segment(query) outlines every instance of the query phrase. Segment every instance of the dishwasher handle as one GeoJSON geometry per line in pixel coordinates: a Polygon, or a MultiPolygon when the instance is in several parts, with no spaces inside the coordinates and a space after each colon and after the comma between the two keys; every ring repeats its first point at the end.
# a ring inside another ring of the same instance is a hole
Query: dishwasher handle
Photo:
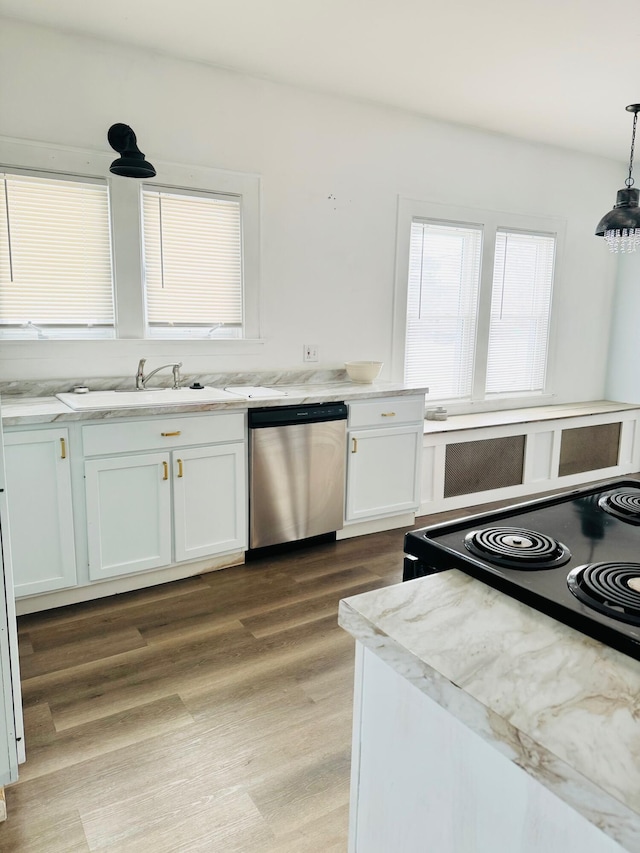
{"type": "Polygon", "coordinates": [[[287,406],[250,409],[248,415],[249,428],[254,429],[292,425],[298,423],[310,423],[346,420],[348,412],[347,406],[343,402],[339,403],[313,404],[306,406],[287,406]]]}

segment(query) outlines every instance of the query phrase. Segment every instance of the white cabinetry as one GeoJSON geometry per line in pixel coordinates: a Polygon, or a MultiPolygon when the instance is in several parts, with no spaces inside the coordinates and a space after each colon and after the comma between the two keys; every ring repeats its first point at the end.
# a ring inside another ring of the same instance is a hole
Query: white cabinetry
{"type": "Polygon", "coordinates": [[[85,458],[85,464],[89,575],[92,581],[151,569],[246,548],[246,511],[244,415],[235,413],[199,417],[159,418],[129,423],[87,426],[82,429],[85,458]]]}
{"type": "Polygon", "coordinates": [[[68,429],[44,429],[5,433],[6,481],[10,523],[14,581],[16,596],[31,595],[70,587],[77,583],[69,451],[68,429]]]}
{"type": "Polygon", "coordinates": [[[420,467],[420,454],[422,445],[424,406],[424,395],[353,402],[349,406],[348,461],[346,515],[348,523],[415,511],[419,505],[420,467]]]}
{"type": "Polygon", "coordinates": [[[24,733],[19,666],[19,656],[14,598],[10,532],[7,505],[7,489],[2,437],[0,430],[0,787],[15,781],[18,777],[18,762],[25,762],[24,733]]]}
{"type": "Polygon", "coordinates": [[[90,460],[85,461],[86,500],[89,559],[89,577],[93,580],[166,566],[171,563],[171,533],[170,520],[171,498],[168,472],[169,460],[168,454],[152,453],[139,455],[90,460]]]}
{"type": "Polygon", "coordinates": [[[245,501],[245,444],[238,444],[186,449],[173,454],[175,561],[179,562],[247,548],[245,501]]]}
{"type": "Polygon", "coordinates": [[[578,486],[594,480],[620,476],[638,471],[640,463],[640,409],[622,404],[594,403],[592,412],[587,411],[590,404],[546,407],[509,412],[454,416],[445,423],[429,421],[425,432],[422,462],[420,516],[498,500],[522,498],[553,489],[578,486]]]}
{"type": "Polygon", "coordinates": [[[623,853],[620,845],[454,716],[455,708],[448,712],[360,642],[356,646],[356,663],[350,815],[349,853],[425,853],[466,853],[470,851],[504,853],[623,853]]]}

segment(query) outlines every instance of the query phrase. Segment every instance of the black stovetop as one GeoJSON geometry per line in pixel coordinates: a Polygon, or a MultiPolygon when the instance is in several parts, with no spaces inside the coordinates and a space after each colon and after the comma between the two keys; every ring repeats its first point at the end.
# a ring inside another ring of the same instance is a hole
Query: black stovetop
{"type": "Polygon", "coordinates": [[[419,560],[418,574],[457,568],[545,613],[640,660],[640,501],[640,481],[625,479],[567,492],[413,531],[405,535],[405,552],[419,560]],[[568,576],[573,575],[580,583],[593,577],[598,585],[601,575],[606,588],[608,572],[622,572],[622,580],[612,579],[613,592],[589,594],[582,601],[569,588],[568,576]],[[626,521],[603,509],[612,494],[622,501],[624,517],[627,503],[639,514],[626,521]],[[508,553],[508,565],[497,565],[482,550],[486,541],[492,546],[494,538],[508,553]],[[558,546],[542,560],[536,553],[547,548],[547,537],[558,546]],[[522,552],[525,562],[524,568],[514,568],[520,565],[522,552]]]}

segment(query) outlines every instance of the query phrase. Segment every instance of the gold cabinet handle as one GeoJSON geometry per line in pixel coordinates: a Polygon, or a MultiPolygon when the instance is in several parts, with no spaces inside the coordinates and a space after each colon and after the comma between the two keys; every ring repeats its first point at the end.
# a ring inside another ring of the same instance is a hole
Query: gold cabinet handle
{"type": "Polygon", "coordinates": [[[385,412],[381,413],[382,418],[383,417],[392,417],[396,416],[396,413],[394,412],[385,412]]]}
{"type": "Polygon", "coordinates": [[[352,438],[352,453],[357,453],[357,448],[358,442],[357,438],[352,438]]]}
{"type": "Polygon", "coordinates": [[[163,468],[163,480],[168,480],[169,474],[168,467],[168,463],[165,461],[162,462],[163,468]]]}
{"type": "Polygon", "coordinates": [[[181,459],[177,459],[178,469],[178,478],[182,478],[183,476],[183,460],[181,459]]]}
{"type": "Polygon", "coordinates": [[[168,437],[179,436],[181,435],[181,431],[177,430],[179,431],[169,432],[161,432],[161,436],[164,437],[168,437]]]}
{"type": "Polygon", "coordinates": [[[60,438],[61,450],[61,459],[66,459],[66,443],[64,438],[60,438]]]}

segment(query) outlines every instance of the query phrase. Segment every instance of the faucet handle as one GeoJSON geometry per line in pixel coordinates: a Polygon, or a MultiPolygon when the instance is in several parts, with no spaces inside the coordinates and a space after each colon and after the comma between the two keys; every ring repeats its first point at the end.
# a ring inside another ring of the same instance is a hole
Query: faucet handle
{"type": "Polygon", "coordinates": [[[144,366],[146,362],[146,358],[140,358],[135,376],[136,390],[143,390],[144,386],[144,366]]]}

